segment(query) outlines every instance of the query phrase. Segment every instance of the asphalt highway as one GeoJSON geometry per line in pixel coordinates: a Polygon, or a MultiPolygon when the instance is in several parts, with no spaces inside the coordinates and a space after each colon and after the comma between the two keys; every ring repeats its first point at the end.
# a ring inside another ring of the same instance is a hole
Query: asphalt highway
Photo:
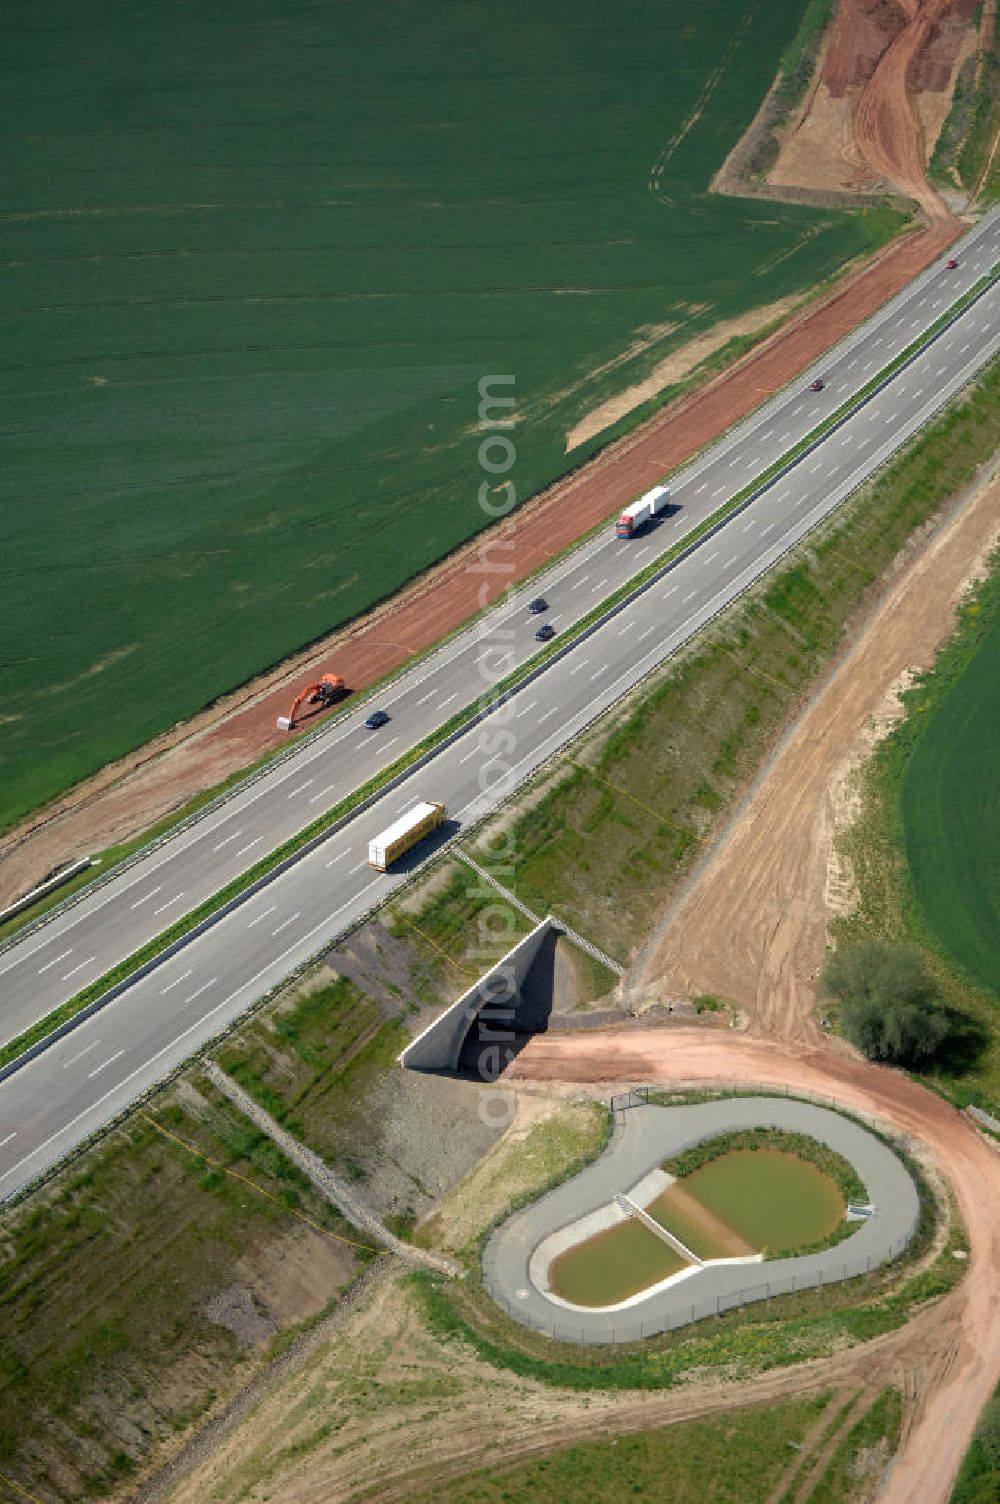
{"type": "MultiPolygon", "coordinates": [[[[378,876],[366,864],[367,841],[418,798],[442,799],[462,826],[473,822],[692,635],[830,512],[1000,349],[1000,288],[994,286],[891,382],[749,505],[586,639],[550,664],[504,707],[448,746],[317,849],[40,1056],[0,1083],[0,1196],[9,1196],[108,1120],[399,885],[408,869],[378,876]]],[[[1000,213],[993,213],[959,243],[957,270],[934,265],[863,327],[670,482],[678,509],[644,537],[618,543],[610,527],[402,677],[375,700],[346,712],[198,821],[161,844],[0,954],[0,1034],[8,1040],[96,978],[371,777],[538,650],[526,601],[541,593],[551,602],[546,616],[561,633],[764,472],[882,369],[1000,259],[1000,213]],[[393,717],[380,733],[362,730],[374,702],[393,717]],[[820,394],[807,391],[817,373],[826,383],[820,394]]]]}

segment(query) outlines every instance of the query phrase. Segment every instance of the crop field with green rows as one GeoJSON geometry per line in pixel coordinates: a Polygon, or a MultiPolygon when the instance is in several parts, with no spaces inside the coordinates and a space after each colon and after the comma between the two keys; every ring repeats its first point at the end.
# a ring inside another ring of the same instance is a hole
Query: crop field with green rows
{"type": "Polygon", "coordinates": [[[997,794],[997,750],[1000,739],[1000,612],[996,581],[980,595],[993,618],[952,683],[925,708],[927,723],[915,729],[918,739],[902,780],[901,797],[905,851],[911,880],[924,921],[941,946],[977,983],[1000,997],[1000,804],[997,794]]]}
{"type": "Polygon", "coordinates": [[[814,283],[891,233],[900,219],[885,209],[859,215],[708,196],[709,179],[756,110],[803,18],[805,0],[636,0],[628,9],[571,0],[436,5],[432,0],[254,0],[208,7],[195,0],[154,8],[134,0],[10,0],[0,19],[0,117],[7,143],[0,279],[4,604],[0,640],[0,827],[375,602],[480,529],[476,384],[486,373],[514,374],[518,404],[516,484],[521,499],[567,469],[564,434],[575,420],[699,329],[814,283]],[[612,373],[600,367],[663,325],[672,329],[612,373]]]}

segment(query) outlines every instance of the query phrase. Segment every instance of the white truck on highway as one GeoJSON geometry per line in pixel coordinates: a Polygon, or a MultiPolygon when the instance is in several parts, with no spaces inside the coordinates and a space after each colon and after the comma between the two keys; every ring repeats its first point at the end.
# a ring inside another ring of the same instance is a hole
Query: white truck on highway
{"type": "Polygon", "coordinates": [[[661,484],[651,489],[630,505],[620,514],[616,524],[616,536],[620,539],[630,539],[656,516],[663,512],[670,502],[670,488],[661,484]]]}
{"type": "Polygon", "coordinates": [[[383,872],[427,835],[442,825],[446,817],[446,810],[443,804],[426,801],[421,801],[369,842],[368,864],[378,871],[383,872]]]}

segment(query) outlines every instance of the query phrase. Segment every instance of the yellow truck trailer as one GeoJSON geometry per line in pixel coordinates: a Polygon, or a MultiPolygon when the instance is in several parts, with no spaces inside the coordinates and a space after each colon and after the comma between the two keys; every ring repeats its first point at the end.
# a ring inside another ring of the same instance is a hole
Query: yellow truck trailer
{"type": "Polygon", "coordinates": [[[377,871],[384,872],[397,860],[421,840],[442,825],[446,817],[446,810],[443,804],[426,801],[421,801],[384,831],[369,842],[368,863],[377,871]]]}

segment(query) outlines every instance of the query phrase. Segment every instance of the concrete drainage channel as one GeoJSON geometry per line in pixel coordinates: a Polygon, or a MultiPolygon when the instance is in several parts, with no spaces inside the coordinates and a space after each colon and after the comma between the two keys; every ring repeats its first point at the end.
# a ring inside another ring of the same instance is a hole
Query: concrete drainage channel
{"type": "Polygon", "coordinates": [[[919,1194],[910,1173],[894,1152],[860,1125],[829,1109],[781,1097],[739,1097],[689,1106],[637,1106],[624,1114],[624,1124],[597,1162],[507,1220],[491,1236],[483,1255],[484,1282],[490,1294],[512,1318],[557,1340],[584,1344],[627,1342],[674,1329],[746,1304],[854,1278],[897,1258],[915,1236],[920,1214],[919,1194]],[[855,1222],[856,1231],[839,1243],[812,1254],[760,1262],[760,1257],[700,1262],[612,1307],[572,1307],[547,1290],[546,1269],[556,1256],[626,1214],[616,1198],[643,1205],[659,1182],[656,1175],[661,1162],[717,1135],[756,1128],[784,1130],[813,1137],[848,1161],[867,1187],[871,1213],[855,1222]]]}

